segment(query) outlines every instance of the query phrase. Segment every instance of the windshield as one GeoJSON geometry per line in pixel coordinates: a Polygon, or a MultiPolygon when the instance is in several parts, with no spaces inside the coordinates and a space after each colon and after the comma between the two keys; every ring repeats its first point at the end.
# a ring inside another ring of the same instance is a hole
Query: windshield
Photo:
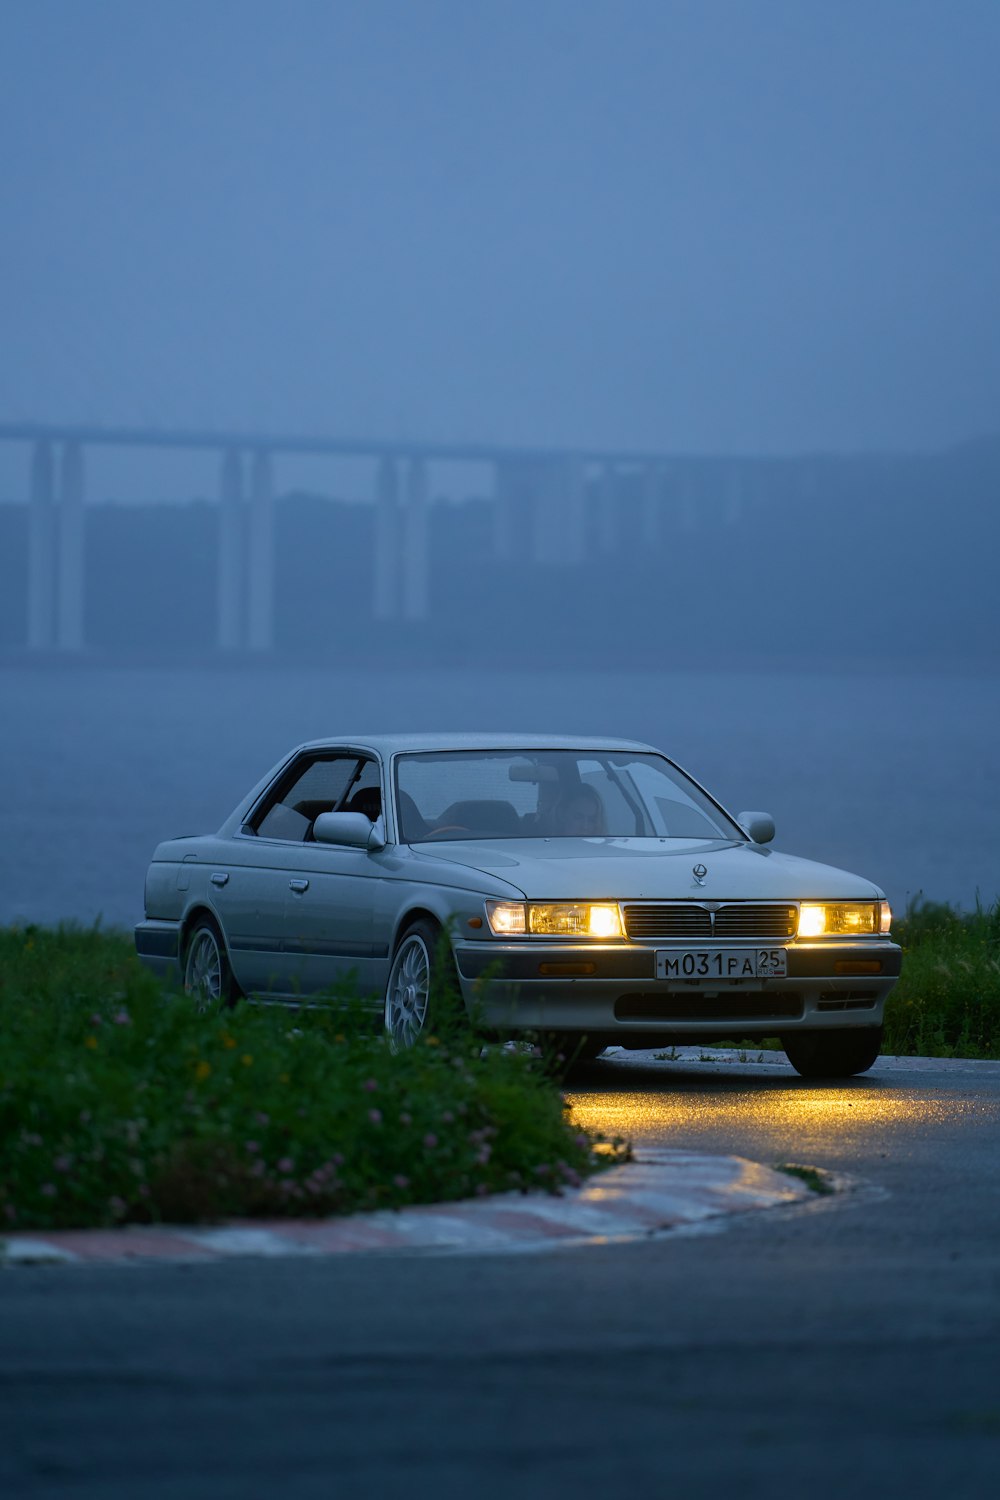
{"type": "Polygon", "coordinates": [[[410,843],[437,840],[609,837],[739,838],[744,836],[710,798],[664,757],[651,753],[554,750],[505,751],[416,752],[396,758],[396,789],[401,841],[410,843]]]}

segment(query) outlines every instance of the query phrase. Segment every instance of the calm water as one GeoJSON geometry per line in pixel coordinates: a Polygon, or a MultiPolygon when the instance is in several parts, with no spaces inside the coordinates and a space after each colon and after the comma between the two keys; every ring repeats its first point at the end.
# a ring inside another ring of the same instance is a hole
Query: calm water
{"type": "Polygon", "coordinates": [[[0,921],[70,920],[126,925],[141,917],[143,877],[152,848],[164,836],[215,829],[247,789],[294,743],[323,735],[381,730],[494,729],[621,735],[650,741],[677,759],[732,809],[770,810],[778,823],[776,847],[857,871],[882,885],[897,908],[916,892],[967,907],[1000,895],[1000,680],[992,677],[863,677],[780,674],[477,674],[471,671],[432,672],[41,670],[0,670],[0,771],[5,806],[0,814],[0,921]]]}

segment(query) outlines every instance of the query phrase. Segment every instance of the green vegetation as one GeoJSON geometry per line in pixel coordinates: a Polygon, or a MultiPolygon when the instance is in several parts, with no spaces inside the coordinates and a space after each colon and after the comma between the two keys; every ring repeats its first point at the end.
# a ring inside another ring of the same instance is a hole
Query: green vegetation
{"type": "Polygon", "coordinates": [[[829,1173],[815,1167],[790,1163],[775,1163],[775,1170],[795,1177],[800,1180],[813,1192],[818,1195],[830,1195],[835,1191],[829,1173]]]}
{"type": "Polygon", "coordinates": [[[904,950],[901,979],[887,1002],[884,1052],[890,1054],[1000,1058],[1000,904],[963,915],[946,905],[924,902],[912,905],[894,927],[894,936],[904,950]]]}
{"type": "Polygon", "coordinates": [[[326,1215],[532,1187],[554,1191],[628,1155],[622,1142],[605,1143],[573,1126],[556,1086],[522,1049],[480,1048],[468,1033],[446,1026],[413,1049],[394,1056],[366,1013],[344,998],[323,1009],[238,1006],[235,1010],[200,1016],[189,998],[166,990],[140,966],[125,934],[28,928],[0,930],[0,1230],[162,1221],[193,1222],[233,1216],[326,1215]]]}

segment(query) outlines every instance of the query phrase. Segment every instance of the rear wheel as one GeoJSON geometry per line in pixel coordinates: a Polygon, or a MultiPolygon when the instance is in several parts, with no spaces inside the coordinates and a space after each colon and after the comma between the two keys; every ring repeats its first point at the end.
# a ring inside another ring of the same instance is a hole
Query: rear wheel
{"type": "Polygon", "coordinates": [[[209,917],[197,921],[188,939],[185,956],[183,986],[186,994],[192,997],[196,1011],[206,1013],[233,1006],[239,997],[239,991],[232,974],[223,938],[216,923],[209,917]]]}
{"type": "Polygon", "coordinates": [[[879,1056],[883,1034],[883,1027],[874,1027],[831,1031],[814,1031],[787,1035],[782,1038],[782,1044],[789,1061],[800,1075],[810,1078],[839,1078],[853,1076],[868,1071],[879,1056]]]}

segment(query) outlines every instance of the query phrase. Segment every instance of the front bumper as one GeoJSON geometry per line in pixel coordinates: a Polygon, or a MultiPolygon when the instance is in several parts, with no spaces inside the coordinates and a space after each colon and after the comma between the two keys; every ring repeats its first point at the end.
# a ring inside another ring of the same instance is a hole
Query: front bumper
{"type": "MultiPolygon", "coordinates": [[[[786,949],[787,977],[734,980],[656,978],[656,952],[684,945],[666,943],[561,944],[470,942],[456,944],[455,955],[465,1002],[483,1026],[503,1034],[540,1030],[590,1034],[623,1045],[648,1046],[654,1039],[694,1041],[808,1030],[882,1025],[884,1002],[900,975],[901,949],[885,939],[760,943],[786,949]]],[[[757,945],[742,942],[711,946],[745,948],[757,945]]]]}

